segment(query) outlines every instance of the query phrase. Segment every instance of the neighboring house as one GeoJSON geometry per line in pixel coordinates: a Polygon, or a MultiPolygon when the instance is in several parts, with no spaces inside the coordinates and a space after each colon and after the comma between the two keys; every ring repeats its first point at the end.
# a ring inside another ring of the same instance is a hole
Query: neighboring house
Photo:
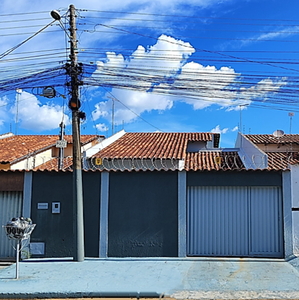
{"type": "MultiPolygon", "coordinates": [[[[31,208],[27,205],[31,195],[31,189],[24,188],[27,184],[29,173],[24,171],[25,170],[58,170],[58,162],[59,150],[56,146],[56,143],[59,139],[58,135],[14,135],[11,133],[0,136],[0,219],[0,258],[14,256],[14,250],[12,246],[12,242],[7,239],[2,228],[12,217],[30,214],[31,208]]],[[[63,169],[71,169],[72,163],[72,137],[68,135],[63,138],[67,141],[67,146],[64,150],[63,169]]],[[[95,145],[104,138],[103,136],[91,135],[81,135],[82,154],[91,147],[95,145]]]]}
{"type": "Polygon", "coordinates": [[[281,136],[277,136],[266,134],[257,134],[255,135],[245,135],[246,140],[247,139],[267,155],[267,169],[286,169],[290,168],[290,165],[299,164],[299,134],[285,134],[281,136]]]}
{"type": "Polygon", "coordinates": [[[23,206],[24,184],[24,171],[5,171],[1,170],[0,173],[0,258],[10,259],[15,256],[14,243],[7,238],[3,229],[2,226],[6,224],[12,217],[20,216],[24,213],[26,214],[30,214],[30,208],[24,209],[23,206]]]}
{"type": "MultiPolygon", "coordinates": [[[[5,170],[11,169],[12,170],[29,170],[38,168],[45,169],[49,168],[51,169],[58,166],[59,150],[56,146],[56,142],[60,139],[58,135],[15,135],[11,133],[0,136],[0,147],[1,151],[0,156],[0,169],[5,170]],[[44,167],[43,164],[47,164],[44,167]]],[[[96,135],[82,135],[81,137],[82,153],[102,140],[105,137],[96,135]]],[[[65,135],[64,139],[67,143],[66,148],[64,148],[64,158],[66,163],[66,167],[70,167],[69,159],[72,155],[72,135],[65,135]]]]}
{"type": "Polygon", "coordinates": [[[240,134],[239,135],[241,141],[243,138],[243,143],[249,143],[260,151],[259,157],[263,157],[264,167],[269,170],[285,170],[285,180],[290,187],[291,199],[291,211],[292,217],[289,221],[288,226],[292,225],[293,251],[295,254],[299,254],[299,134],[285,134],[281,131],[277,131],[272,135],[266,134],[246,135],[244,136],[240,134]]]}

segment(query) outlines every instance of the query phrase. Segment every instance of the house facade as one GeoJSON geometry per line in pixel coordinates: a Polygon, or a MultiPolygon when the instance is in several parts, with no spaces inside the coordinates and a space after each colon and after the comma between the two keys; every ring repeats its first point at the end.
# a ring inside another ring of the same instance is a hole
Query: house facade
{"type": "MultiPolygon", "coordinates": [[[[239,135],[235,149],[219,149],[220,134],[207,133],[127,133],[123,131],[110,138],[104,140],[86,151],[83,175],[85,251],[85,257],[233,257],[288,258],[293,254],[293,241],[292,180],[290,168],[272,167],[267,166],[267,154],[245,136],[239,135]]],[[[72,233],[72,171],[35,170],[24,172],[24,190],[28,191],[23,201],[23,206],[30,210],[26,212],[37,225],[32,235],[30,244],[32,255],[36,257],[72,257],[73,244],[72,233]],[[59,202],[59,212],[52,207],[59,202]]]]}
{"type": "MultiPolygon", "coordinates": [[[[26,200],[31,194],[31,187],[27,184],[28,176],[28,170],[58,170],[59,152],[59,148],[56,147],[56,143],[59,139],[59,135],[16,135],[9,133],[0,136],[0,146],[1,150],[0,155],[0,226],[4,225],[13,217],[24,215],[30,216],[31,208],[26,200]]],[[[5,258],[14,257],[13,242],[8,240],[2,228],[0,231],[0,258],[5,258]]],[[[62,170],[70,169],[72,165],[72,137],[67,135],[64,138],[66,145],[62,159],[63,163],[62,170]]],[[[81,135],[82,153],[102,140],[104,136],[88,135],[81,135]]]]}
{"type": "Polygon", "coordinates": [[[281,131],[277,130],[273,135],[266,134],[246,135],[242,137],[244,143],[248,143],[257,148],[260,153],[259,156],[262,157],[265,164],[264,168],[275,170],[283,170],[285,185],[290,186],[288,194],[291,199],[291,201],[286,210],[284,216],[287,220],[286,225],[285,225],[288,232],[293,232],[291,237],[286,236],[285,239],[292,239],[292,249],[289,250],[298,256],[299,252],[299,193],[298,195],[299,188],[299,134],[285,134],[281,131]]]}
{"type": "MultiPolygon", "coordinates": [[[[55,169],[58,165],[59,153],[59,149],[63,148],[63,154],[61,158],[67,163],[62,169],[68,168],[73,163],[70,163],[72,155],[72,135],[64,135],[63,140],[65,142],[65,146],[59,148],[57,143],[60,139],[58,135],[15,135],[9,132],[8,134],[0,135],[0,146],[1,150],[0,157],[0,170],[20,170],[43,169],[55,169]]],[[[81,135],[81,152],[83,153],[104,139],[104,136],[92,135],[81,135]]]]}

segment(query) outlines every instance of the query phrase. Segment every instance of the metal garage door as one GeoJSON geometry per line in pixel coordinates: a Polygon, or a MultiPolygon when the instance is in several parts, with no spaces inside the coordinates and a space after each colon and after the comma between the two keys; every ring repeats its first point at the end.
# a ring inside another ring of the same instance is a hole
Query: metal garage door
{"type": "Polygon", "coordinates": [[[22,205],[22,201],[23,193],[21,192],[0,192],[0,258],[10,258],[15,257],[15,251],[13,247],[14,242],[8,239],[2,226],[6,224],[12,217],[17,217],[21,216],[22,205]]]}
{"type": "Polygon", "coordinates": [[[188,187],[187,244],[187,252],[189,256],[216,256],[269,257],[283,257],[282,221],[281,217],[282,209],[280,188],[275,187],[188,187]]]}

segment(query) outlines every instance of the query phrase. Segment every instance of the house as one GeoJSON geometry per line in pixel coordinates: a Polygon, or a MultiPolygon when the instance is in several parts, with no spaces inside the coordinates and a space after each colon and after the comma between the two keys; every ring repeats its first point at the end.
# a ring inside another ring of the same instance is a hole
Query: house
{"type": "MultiPolygon", "coordinates": [[[[215,164],[214,158],[220,153],[216,151],[219,147],[220,134],[204,133],[160,133],[162,132],[146,133],[142,132],[138,133],[126,133],[123,129],[118,135],[118,139],[112,140],[108,145],[109,139],[106,140],[107,146],[101,148],[101,144],[91,148],[86,152],[86,156],[90,157],[88,169],[97,169],[109,171],[141,170],[145,171],[154,170],[182,170],[186,168],[196,168],[196,165],[190,165],[185,163],[190,160],[191,153],[205,153],[208,151],[213,157],[211,160],[212,165],[215,164]]],[[[210,167],[209,163],[206,168],[210,167]]]]}
{"type": "MultiPolygon", "coordinates": [[[[254,135],[250,134],[243,136],[242,135],[243,143],[251,144],[251,147],[255,147],[260,153],[260,157],[262,157],[265,163],[264,167],[270,170],[285,170],[284,182],[290,186],[289,190],[291,201],[291,208],[288,209],[289,214],[284,217],[288,217],[288,227],[292,226],[292,237],[286,237],[292,240],[293,247],[292,251],[296,254],[299,255],[299,179],[299,134],[285,134],[280,130],[276,130],[273,135],[265,134],[258,134],[254,135]]],[[[240,132],[238,136],[241,136],[240,132]]]]}
{"type": "MultiPolygon", "coordinates": [[[[54,164],[58,166],[59,149],[56,145],[59,139],[59,135],[15,135],[11,133],[0,135],[0,146],[1,150],[0,157],[0,169],[5,170],[11,169],[12,170],[22,170],[24,169],[29,170],[39,168],[54,168],[54,164]],[[44,166],[43,164],[48,164],[44,166]]],[[[96,144],[105,137],[102,136],[92,135],[81,135],[82,153],[96,144]]],[[[67,160],[72,156],[72,135],[65,135],[64,139],[66,142],[66,146],[64,149],[64,159],[67,160]]],[[[67,161],[67,168],[71,164],[67,161]]]]}
{"type": "Polygon", "coordinates": [[[299,134],[283,134],[282,136],[278,136],[267,134],[257,134],[255,135],[249,134],[244,136],[247,139],[258,148],[267,155],[267,164],[269,169],[286,169],[290,167],[290,165],[295,165],[299,163],[299,134]]]}
{"type": "MultiPolygon", "coordinates": [[[[86,151],[83,174],[85,253],[86,257],[201,257],[232,257],[287,258],[293,255],[293,243],[291,182],[290,169],[278,166],[274,168],[268,166],[268,155],[245,136],[239,133],[235,149],[219,149],[220,133],[128,133],[121,131],[113,136],[103,140],[86,151]]],[[[72,172],[67,170],[62,172],[55,169],[35,169],[24,172],[24,189],[23,212],[27,209],[25,217],[30,216],[37,225],[31,237],[31,251],[34,257],[65,257],[72,256],[73,243],[72,232],[72,172]],[[59,212],[52,209],[53,205],[59,203],[59,212]]]]}
{"type": "Polygon", "coordinates": [[[107,203],[109,219],[106,225],[108,233],[108,256],[231,256],[254,257],[282,257],[284,252],[281,216],[281,173],[264,170],[247,170],[239,154],[244,149],[219,149],[220,134],[202,133],[127,133],[91,157],[91,167],[106,171],[110,187],[107,203]],[[161,216],[151,220],[150,208],[142,210],[142,206],[156,201],[158,205],[152,211],[153,216],[159,211],[161,216]],[[172,225],[149,230],[152,223],[157,225],[162,220],[172,225]],[[266,208],[270,204],[275,206],[275,211],[271,212],[266,208]],[[161,232],[167,233],[169,244],[165,242],[166,238],[161,232]],[[138,239],[131,237],[133,228],[138,239]],[[267,225],[260,224],[267,218],[267,225]],[[153,245],[158,245],[156,254],[153,245]],[[159,253],[159,247],[166,250],[159,253]],[[130,197],[124,197],[132,192],[130,197]],[[120,214],[116,208],[121,208],[120,214]],[[130,171],[135,173],[120,172],[130,171]],[[100,163],[97,167],[97,159],[100,163]]]}
{"type": "MultiPolygon", "coordinates": [[[[30,209],[27,204],[28,194],[31,194],[31,190],[26,188],[28,177],[31,173],[27,170],[58,170],[58,162],[59,150],[56,146],[56,143],[59,139],[58,135],[16,135],[9,133],[0,136],[0,203],[0,226],[5,225],[7,221],[16,216],[27,214],[30,209]],[[26,168],[27,172],[24,171],[26,168]]],[[[14,251],[11,246],[11,242],[7,240],[4,230],[0,229],[0,257],[9,257],[14,256],[14,251]]],[[[72,161],[72,137],[67,134],[64,138],[67,144],[64,149],[63,170],[71,169],[72,161]]],[[[94,135],[81,135],[82,153],[99,142],[105,137],[94,135]]]]}

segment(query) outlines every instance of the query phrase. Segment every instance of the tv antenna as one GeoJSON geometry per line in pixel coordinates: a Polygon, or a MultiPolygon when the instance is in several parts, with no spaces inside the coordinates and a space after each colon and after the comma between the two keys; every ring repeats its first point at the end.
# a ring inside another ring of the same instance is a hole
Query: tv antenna
{"type": "Polygon", "coordinates": [[[293,115],[294,117],[294,112],[289,112],[288,115],[290,118],[290,129],[289,133],[291,134],[292,120],[293,115]]]}

